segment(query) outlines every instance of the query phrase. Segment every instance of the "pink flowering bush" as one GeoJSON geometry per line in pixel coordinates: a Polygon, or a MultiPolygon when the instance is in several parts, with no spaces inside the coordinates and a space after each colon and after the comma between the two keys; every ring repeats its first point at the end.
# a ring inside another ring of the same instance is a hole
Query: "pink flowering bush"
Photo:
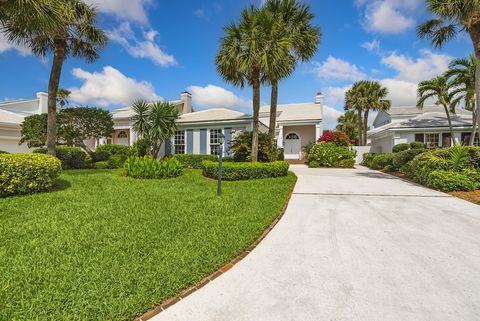
{"type": "Polygon", "coordinates": [[[317,143],[325,142],[328,143],[333,143],[337,145],[338,146],[350,146],[351,142],[349,138],[344,132],[340,131],[330,131],[326,130],[323,134],[317,141],[317,143]]]}

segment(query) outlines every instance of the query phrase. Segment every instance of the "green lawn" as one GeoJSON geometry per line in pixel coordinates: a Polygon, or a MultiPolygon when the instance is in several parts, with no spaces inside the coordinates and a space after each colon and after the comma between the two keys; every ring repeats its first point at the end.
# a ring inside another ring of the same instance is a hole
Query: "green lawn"
{"type": "Polygon", "coordinates": [[[203,278],[230,261],[258,237],[280,212],[295,181],[294,174],[281,178],[223,183],[224,195],[220,198],[216,197],[216,182],[202,177],[199,171],[187,171],[180,179],[146,181],[123,178],[113,171],[71,171],[63,173],[56,192],[0,200],[0,320],[130,320],[203,278]]]}

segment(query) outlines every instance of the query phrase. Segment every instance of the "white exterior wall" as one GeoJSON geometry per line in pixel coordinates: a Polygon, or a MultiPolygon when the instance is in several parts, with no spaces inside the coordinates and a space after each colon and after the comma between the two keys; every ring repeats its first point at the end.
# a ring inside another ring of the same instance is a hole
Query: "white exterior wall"
{"type": "Polygon", "coordinates": [[[384,136],[386,137],[372,139],[371,144],[372,148],[371,151],[375,153],[390,153],[392,150],[394,142],[394,138],[391,136],[384,136]]]}

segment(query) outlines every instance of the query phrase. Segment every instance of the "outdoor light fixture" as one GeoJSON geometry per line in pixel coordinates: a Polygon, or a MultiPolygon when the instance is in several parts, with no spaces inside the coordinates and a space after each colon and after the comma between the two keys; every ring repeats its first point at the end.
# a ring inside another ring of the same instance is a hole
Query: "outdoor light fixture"
{"type": "Polygon", "coordinates": [[[220,196],[221,194],[221,188],[222,168],[222,164],[223,150],[223,146],[225,138],[226,137],[222,134],[224,133],[220,133],[218,137],[219,146],[218,151],[218,155],[219,159],[218,164],[219,162],[218,169],[218,175],[217,192],[217,196],[220,196]]]}

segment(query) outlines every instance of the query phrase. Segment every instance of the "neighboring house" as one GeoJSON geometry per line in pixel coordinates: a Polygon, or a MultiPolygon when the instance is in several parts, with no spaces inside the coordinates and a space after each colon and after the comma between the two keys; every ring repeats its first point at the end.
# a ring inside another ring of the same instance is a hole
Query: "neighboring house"
{"type": "MultiPolygon", "coordinates": [[[[192,105],[192,97],[190,93],[183,92],[180,100],[169,102],[176,106],[181,114],[178,124],[178,130],[172,139],[162,146],[161,155],[178,154],[215,154],[219,146],[219,138],[221,132],[225,137],[225,142],[223,148],[225,156],[230,156],[229,144],[238,132],[252,130],[253,119],[251,115],[223,108],[215,108],[194,112],[192,105]]],[[[302,157],[301,147],[317,140],[323,134],[323,95],[318,94],[314,103],[278,105],[276,134],[277,146],[285,148],[285,158],[298,159],[302,157]]],[[[133,112],[130,106],[112,111],[115,133],[109,138],[99,140],[98,144],[113,143],[113,144],[132,145],[138,139],[130,121],[133,112]]],[[[269,118],[269,106],[263,106],[260,111],[260,132],[268,132],[269,118]]]]}
{"type": "MultiPolygon", "coordinates": [[[[382,111],[378,113],[372,125],[372,129],[368,131],[368,136],[371,146],[371,151],[388,153],[392,151],[393,146],[402,143],[409,143],[415,141],[426,143],[428,148],[441,147],[451,147],[454,139],[456,143],[468,143],[471,134],[472,126],[472,113],[464,109],[457,109],[455,114],[451,114],[452,125],[454,134],[451,136],[447,118],[443,108],[439,106],[426,106],[421,110],[416,107],[410,106],[408,107],[393,107],[388,111],[382,111]]],[[[476,137],[476,143],[478,146],[478,137],[476,137]]]]}
{"type": "Polygon", "coordinates": [[[47,113],[47,106],[48,94],[43,92],[38,92],[35,99],[0,102],[0,150],[12,153],[17,152],[27,152],[31,151],[26,144],[20,145],[19,146],[21,125],[25,117],[36,114],[47,113]]]}

